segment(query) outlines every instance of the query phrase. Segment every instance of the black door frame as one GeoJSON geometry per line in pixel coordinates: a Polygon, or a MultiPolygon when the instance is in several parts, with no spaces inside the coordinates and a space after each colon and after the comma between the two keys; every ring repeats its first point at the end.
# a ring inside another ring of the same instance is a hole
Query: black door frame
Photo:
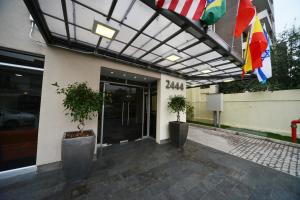
{"type": "MultiPolygon", "coordinates": [[[[147,87],[145,86],[138,85],[132,84],[122,83],[110,81],[100,81],[99,86],[102,82],[103,84],[103,90],[101,91],[105,92],[106,90],[106,85],[108,84],[112,84],[116,85],[134,87],[138,87],[143,89],[143,105],[145,105],[146,101],[147,102],[147,104],[148,111],[150,110],[150,100],[151,96],[150,91],[151,84],[149,83],[147,87]],[[144,95],[147,90],[147,101],[146,100],[145,101],[144,95]]],[[[150,112],[148,112],[147,112],[147,117],[146,121],[147,125],[147,129],[146,130],[147,134],[148,135],[144,136],[144,130],[145,116],[144,118],[145,111],[143,106],[142,113],[143,118],[142,119],[141,139],[150,138],[150,137],[153,138],[150,135],[150,112]]],[[[103,133],[104,135],[103,129],[105,121],[104,117],[105,107],[104,102],[102,105],[101,117],[101,121],[100,138],[100,147],[107,146],[103,144],[103,133]]]]}

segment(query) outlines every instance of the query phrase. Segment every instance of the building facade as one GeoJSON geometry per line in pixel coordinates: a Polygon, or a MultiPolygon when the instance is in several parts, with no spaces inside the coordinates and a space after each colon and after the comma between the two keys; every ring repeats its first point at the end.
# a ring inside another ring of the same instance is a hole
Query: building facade
{"type": "MultiPolygon", "coordinates": [[[[76,124],[66,117],[62,103],[63,97],[56,94],[56,89],[52,84],[56,82],[64,87],[75,82],[86,82],[95,91],[108,92],[112,94],[112,103],[106,104],[96,118],[87,122],[86,128],[94,131],[97,138],[96,147],[136,140],[151,138],[160,144],[169,140],[168,122],[176,120],[176,114],[168,112],[167,104],[170,97],[176,95],[186,95],[186,85],[197,84],[216,83],[232,76],[240,69],[242,59],[234,52],[213,32],[205,33],[199,25],[174,14],[156,9],[147,1],[115,1],[107,0],[103,3],[92,1],[86,4],[70,1],[26,0],[22,1],[16,0],[10,1],[0,0],[0,128],[1,172],[29,166],[41,169],[45,166],[59,165],[61,158],[61,142],[64,132],[76,130],[76,124]],[[112,40],[95,34],[98,26],[112,27],[117,33],[112,40]],[[226,75],[214,76],[208,81],[207,68],[212,72],[226,75]],[[235,68],[235,72],[226,70],[235,68]],[[172,60],[175,56],[178,61],[172,60]],[[92,26],[96,23],[97,27],[92,26]]],[[[185,122],[185,113],[180,118],[185,122]]]]}

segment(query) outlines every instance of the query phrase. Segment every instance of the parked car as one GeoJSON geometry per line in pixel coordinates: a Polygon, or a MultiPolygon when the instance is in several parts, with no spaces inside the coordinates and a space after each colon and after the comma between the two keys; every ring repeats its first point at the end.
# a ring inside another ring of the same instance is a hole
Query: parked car
{"type": "Polygon", "coordinates": [[[9,109],[0,108],[0,127],[3,128],[9,129],[18,127],[29,126],[34,125],[35,121],[35,115],[25,112],[20,112],[15,110],[9,109]]]}

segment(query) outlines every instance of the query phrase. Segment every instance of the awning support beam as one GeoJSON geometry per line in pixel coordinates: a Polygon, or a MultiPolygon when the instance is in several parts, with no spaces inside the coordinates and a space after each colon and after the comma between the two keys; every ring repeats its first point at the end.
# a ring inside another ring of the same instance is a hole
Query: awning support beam
{"type": "Polygon", "coordinates": [[[70,41],[70,34],[68,22],[68,18],[66,6],[66,0],[61,0],[62,8],[64,19],[66,32],[69,43],[70,41]]]}
{"type": "Polygon", "coordinates": [[[106,19],[108,22],[110,20],[113,13],[115,7],[118,1],[119,0],[113,0],[109,10],[109,12],[106,19]]]}

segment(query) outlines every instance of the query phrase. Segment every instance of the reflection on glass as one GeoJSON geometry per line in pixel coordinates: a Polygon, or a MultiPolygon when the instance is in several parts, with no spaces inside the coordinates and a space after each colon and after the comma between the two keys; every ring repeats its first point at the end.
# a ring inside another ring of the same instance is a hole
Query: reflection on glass
{"type": "Polygon", "coordinates": [[[42,78],[42,72],[40,71],[29,70],[7,67],[1,65],[0,68],[0,171],[8,170],[27,166],[36,164],[36,159],[38,128],[38,124],[40,105],[42,78]]]}

